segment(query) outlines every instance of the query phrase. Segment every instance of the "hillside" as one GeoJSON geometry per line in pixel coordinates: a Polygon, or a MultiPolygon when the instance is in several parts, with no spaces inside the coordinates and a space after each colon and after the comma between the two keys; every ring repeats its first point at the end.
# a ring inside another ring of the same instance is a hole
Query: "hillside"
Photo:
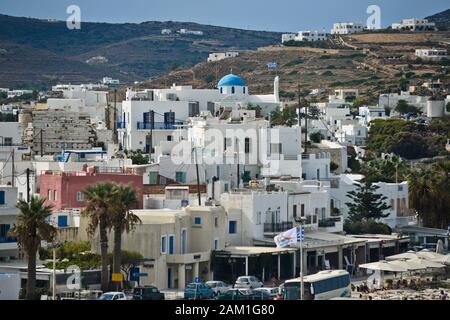
{"type": "Polygon", "coordinates": [[[280,33],[245,30],[180,22],[147,22],[136,24],[82,23],[81,30],[67,30],[65,21],[51,21],[0,15],[0,86],[16,87],[20,85],[35,86],[47,86],[60,81],[69,81],[76,82],[97,81],[106,75],[118,78],[123,82],[130,82],[147,79],[164,74],[174,65],[187,67],[205,60],[209,53],[214,51],[254,49],[280,42],[280,33]],[[183,29],[204,31],[203,36],[173,34],[169,35],[161,35],[161,29],[183,29]],[[98,56],[104,57],[103,63],[87,63],[86,61],[98,56]]]}
{"type": "Polygon", "coordinates": [[[361,93],[375,98],[381,92],[397,91],[401,89],[406,90],[408,85],[415,85],[433,79],[449,82],[448,61],[443,61],[439,63],[432,63],[418,59],[415,55],[415,48],[422,47],[442,47],[441,42],[450,40],[450,32],[435,32],[433,33],[371,33],[355,35],[333,40],[334,49],[303,47],[293,47],[271,46],[254,51],[244,52],[238,57],[211,63],[201,63],[191,68],[179,69],[159,78],[140,84],[140,87],[154,88],[169,86],[173,83],[181,85],[192,85],[198,88],[213,88],[221,77],[231,71],[242,76],[247,82],[251,93],[267,93],[273,91],[273,79],[276,75],[280,75],[280,84],[281,96],[286,101],[293,101],[299,85],[302,91],[320,88],[328,90],[318,99],[325,99],[328,92],[336,88],[349,87],[360,89],[361,93]],[[275,70],[267,68],[267,63],[277,61],[279,67],[275,70]]]}
{"type": "Polygon", "coordinates": [[[450,29],[450,9],[444,11],[428,17],[425,18],[429,20],[430,21],[435,22],[438,28],[448,30],[450,29]]]}

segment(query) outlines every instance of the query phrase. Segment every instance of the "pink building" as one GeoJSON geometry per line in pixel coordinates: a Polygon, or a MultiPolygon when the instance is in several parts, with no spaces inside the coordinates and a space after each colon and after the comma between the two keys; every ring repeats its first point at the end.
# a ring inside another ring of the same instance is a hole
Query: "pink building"
{"type": "Polygon", "coordinates": [[[131,184],[135,189],[137,193],[137,197],[138,201],[136,209],[143,209],[143,180],[141,175],[124,173],[116,173],[96,172],[95,167],[85,167],[81,172],[67,172],[45,171],[40,175],[40,196],[47,199],[46,203],[53,205],[55,211],[67,209],[85,208],[85,200],[82,192],[87,187],[95,184],[99,182],[112,182],[124,184],[131,184]]]}

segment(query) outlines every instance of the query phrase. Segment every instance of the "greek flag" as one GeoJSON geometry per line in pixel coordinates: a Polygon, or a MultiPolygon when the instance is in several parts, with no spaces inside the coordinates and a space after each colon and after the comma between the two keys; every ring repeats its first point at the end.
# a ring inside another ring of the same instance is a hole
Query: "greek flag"
{"type": "Polygon", "coordinates": [[[267,66],[270,70],[271,69],[277,68],[277,62],[270,62],[272,63],[268,63],[267,66]]]}
{"type": "Polygon", "coordinates": [[[297,242],[301,242],[300,241],[304,242],[304,226],[303,224],[300,231],[300,228],[297,228],[297,242]]]}

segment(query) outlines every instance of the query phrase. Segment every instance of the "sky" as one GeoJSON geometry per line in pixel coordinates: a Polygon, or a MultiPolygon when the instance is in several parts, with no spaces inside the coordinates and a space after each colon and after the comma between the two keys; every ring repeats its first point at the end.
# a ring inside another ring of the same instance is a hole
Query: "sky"
{"type": "Polygon", "coordinates": [[[81,10],[81,20],[86,22],[137,23],[148,21],[182,21],[246,29],[272,31],[329,30],[334,22],[360,22],[365,23],[369,15],[366,12],[368,5],[378,5],[381,10],[381,20],[382,26],[386,26],[405,18],[422,18],[450,8],[449,0],[288,0],[140,0],[8,0],[0,0],[0,13],[14,16],[66,20],[69,15],[66,11],[67,7],[74,4],[79,6],[81,10]]]}

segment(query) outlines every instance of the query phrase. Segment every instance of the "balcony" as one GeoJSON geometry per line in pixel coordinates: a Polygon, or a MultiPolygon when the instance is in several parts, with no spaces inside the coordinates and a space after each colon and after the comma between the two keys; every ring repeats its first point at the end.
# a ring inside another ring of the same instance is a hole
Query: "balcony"
{"type": "Polygon", "coordinates": [[[17,243],[17,238],[15,237],[0,237],[0,244],[5,243],[17,243]]]}
{"type": "Polygon", "coordinates": [[[173,130],[182,125],[185,123],[181,122],[170,123],[158,122],[151,123],[141,122],[137,122],[137,129],[140,130],[173,130]]]}
{"type": "Polygon", "coordinates": [[[0,250],[14,250],[18,249],[17,239],[14,237],[0,237],[0,250]]]}
{"type": "Polygon", "coordinates": [[[126,123],[124,122],[117,122],[117,129],[125,129],[126,127],[126,123]]]}
{"type": "Polygon", "coordinates": [[[319,228],[323,228],[327,232],[332,232],[330,233],[337,232],[341,232],[343,229],[343,216],[334,216],[336,217],[331,217],[326,219],[320,220],[318,224],[319,228]]]}
{"type": "Polygon", "coordinates": [[[291,222],[282,222],[280,223],[264,223],[264,232],[270,233],[271,232],[283,232],[293,228],[293,223],[291,222]]]}

